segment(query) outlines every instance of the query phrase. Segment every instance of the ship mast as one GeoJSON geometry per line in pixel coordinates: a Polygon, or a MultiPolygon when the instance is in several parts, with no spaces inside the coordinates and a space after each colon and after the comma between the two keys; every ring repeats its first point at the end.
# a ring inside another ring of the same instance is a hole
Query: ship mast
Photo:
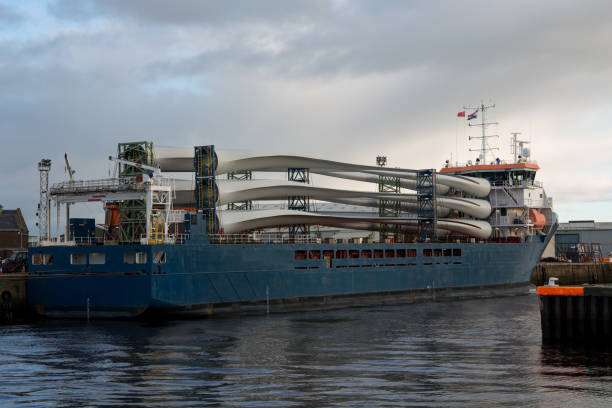
{"type": "Polygon", "coordinates": [[[481,115],[481,123],[475,124],[470,123],[468,124],[470,127],[475,126],[480,126],[482,130],[482,136],[470,136],[468,140],[477,139],[481,139],[481,145],[480,149],[468,149],[471,151],[480,151],[479,157],[482,165],[487,163],[486,157],[487,151],[499,150],[496,148],[491,148],[488,144],[486,139],[494,137],[499,137],[499,135],[486,135],[486,129],[488,125],[497,125],[499,122],[486,122],[486,114],[487,110],[491,108],[495,108],[495,104],[487,106],[482,103],[480,104],[482,105],[474,107],[468,106],[464,106],[464,109],[469,110],[475,109],[475,113],[476,112],[480,111],[481,115]]]}

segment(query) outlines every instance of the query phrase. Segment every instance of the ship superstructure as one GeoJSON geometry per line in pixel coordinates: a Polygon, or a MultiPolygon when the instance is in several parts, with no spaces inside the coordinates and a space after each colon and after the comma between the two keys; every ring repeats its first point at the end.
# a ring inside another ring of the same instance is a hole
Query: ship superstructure
{"type": "Polygon", "coordinates": [[[492,228],[491,239],[501,241],[521,241],[528,240],[534,235],[547,234],[550,226],[550,222],[554,217],[552,206],[552,198],[548,197],[541,182],[535,180],[537,172],[540,168],[537,163],[531,159],[530,142],[526,140],[519,140],[520,132],[512,133],[510,148],[513,157],[509,160],[502,160],[498,157],[491,160],[487,160],[495,149],[488,144],[488,139],[499,136],[495,135],[487,135],[487,126],[498,124],[494,122],[487,122],[486,117],[487,110],[494,107],[482,105],[477,108],[481,115],[481,122],[475,126],[482,127],[482,135],[469,138],[481,140],[481,146],[477,149],[472,150],[480,153],[474,161],[470,160],[466,163],[461,165],[457,163],[453,164],[447,161],[445,167],[440,170],[442,174],[462,175],[470,177],[479,177],[487,179],[491,185],[491,190],[488,198],[491,204],[492,211],[488,220],[492,228]]]}

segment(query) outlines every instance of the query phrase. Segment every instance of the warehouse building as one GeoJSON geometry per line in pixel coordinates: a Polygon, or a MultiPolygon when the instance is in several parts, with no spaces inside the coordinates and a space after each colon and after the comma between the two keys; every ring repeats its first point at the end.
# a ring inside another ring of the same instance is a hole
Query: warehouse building
{"type": "Polygon", "coordinates": [[[26,250],[28,245],[28,229],[20,209],[10,210],[4,209],[0,205],[0,258],[4,258],[9,256],[14,250],[26,250]]]}
{"type": "Polygon", "coordinates": [[[592,220],[580,220],[578,221],[570,221],[567,223],[560,223],[557,231],[555,235],[555,247],[557,256],[561,255],[568,252],[578,252],[581,250],[588,252],[592,252],[597,251],[601,257],[608,258],[612,257],[612,222],[596,222],[592,220]]]}

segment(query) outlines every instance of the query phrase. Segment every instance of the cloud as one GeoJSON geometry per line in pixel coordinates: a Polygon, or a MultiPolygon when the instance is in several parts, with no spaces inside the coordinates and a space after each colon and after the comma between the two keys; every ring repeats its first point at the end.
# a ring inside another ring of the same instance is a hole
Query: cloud
{"type": "Polygon", "coordinates": [[[182,25],[187,24],[199,25],[203,24],[216,25],[233,24],[237,22],[272,21],[291,19],[301,19],[306,15],[311,18],[317,18],[327,15],[333,8],[333,2],[318,0],[300,0],[288,2],[273,0],[262,0],[255,2],[247,0],[237,0],[222,2],[207,0],[183,0],[179,3],[160,0],[134,0],[127,2],[119,0],[87,0],[83,1],[65,0],[60,0],[49,5],[49,11],[54,15],[63,19],[89,19],[102,16],[116,18],[127,18],[136,20],[146,24],[182,25]]]}
{"type": "Polygon", "coordinates": [[[17,11],[13,8],[10,7],[6,4],[0,2],[0,30],[3,28],[11,27],[23,21],[23,16],[17,11]]]}
{"type": "MultiPolygon", "coordinates": [[[[224,148],[279,149],[369,163],[379,154],[387,154],[391,165],[418,168],[440,167],[447,158],[469,159],[467,136],[476,134],[454,115],[465,104],[495,101],[490,119],[501,123],[490,131],[501,135],[499,156],[508,156],[508,132],[521,131],[531,142],[547,191],[561,205],[583,202],[608,202],[606,174],[612,174],[609,152],[612,75],[612,54],[608,53],[612,12],[609,2],[481,2],[267,1],[256,2],[76,1],[52,0],[40,14],[19,8],[20,25],[30,30],[25,37],[21,28],[10,28],[0,40],[0,136],[5,147],[0,154],[1,188],[12,192],[2,197],[4,206],[32,207],[37,188],[15,188],[15,180],[37,184],[35,164],[42,156],[54,159],[53,180],[63,178],[62,154],[67,151],[80,177],[106,177],[108,170],[107,156],[115,151],[117,141],[153,140],[155,144],[188,146],[210,142],[224,148]]],[[[0,5],[0,22],[13,9],[0,5]]]]}

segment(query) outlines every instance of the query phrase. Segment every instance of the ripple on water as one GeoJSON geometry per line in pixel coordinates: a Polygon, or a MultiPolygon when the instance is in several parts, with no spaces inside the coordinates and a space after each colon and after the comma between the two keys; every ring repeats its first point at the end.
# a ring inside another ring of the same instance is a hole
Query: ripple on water
{"type": "Polygon", "coordinates": [[[161,406],[165,407],[218,406],[262,407],[285,406],[518,406],[605,406],[612,398],[612,354],[608,351],[541,345],[538,302],[535,295],[512,298],[353,309],[295,314],[167,322],[153,325],[134,322],[72,322],[50,321],[39,324],[2,327],[0,398],[3,406],[161,406]]]}

